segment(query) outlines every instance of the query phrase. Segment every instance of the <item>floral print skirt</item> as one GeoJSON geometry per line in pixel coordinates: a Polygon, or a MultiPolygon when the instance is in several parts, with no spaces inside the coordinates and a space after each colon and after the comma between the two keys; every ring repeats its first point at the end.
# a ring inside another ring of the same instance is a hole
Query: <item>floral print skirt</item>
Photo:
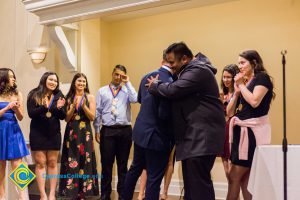
{"type": "Polygon", "coordinates": [[[98,196],[99,194],[98,178],[101,178],[99,174],[97,173],[96,164],[95,152],[93,142],[93,136],[91,127],[89,119],[83,117],[82,121],[73,119],[67,125],[64,137],[63,147],[61,161],[61,167],[59,181],[59,196],[74,199],[84,199],[90,196],[98,196]]]}

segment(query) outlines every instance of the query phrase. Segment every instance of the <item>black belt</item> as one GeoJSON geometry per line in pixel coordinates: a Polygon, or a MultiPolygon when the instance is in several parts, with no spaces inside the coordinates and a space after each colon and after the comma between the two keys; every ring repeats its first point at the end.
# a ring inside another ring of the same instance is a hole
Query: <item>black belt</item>
{"type": "Polygon", "coordinates": [[[106,128],[115,129],[119,129],[128,128],[132,126],[130,125],[115,125],[109,126],[103,125],[102,127],[106,128]]]}

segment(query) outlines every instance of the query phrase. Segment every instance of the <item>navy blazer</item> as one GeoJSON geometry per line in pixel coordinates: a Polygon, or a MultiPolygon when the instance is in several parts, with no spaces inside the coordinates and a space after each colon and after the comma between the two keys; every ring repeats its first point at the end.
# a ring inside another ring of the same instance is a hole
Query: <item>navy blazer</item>
{"type": "Polygon", "coordinates": [[[148,82],[147,79],[151,76],[155,76],[159,73],[159,79],[163,82],[173,82],[172,75],[168,70],[161,67],[161,68],[146,75],[145,75],[141,81],[138,93],[138,101],[141,105],[140,110],[135,123],[133,130],[133,141],[138,145],[144,148],[161,151],[168,150],[172,147],[173,143],[171,127],[171,102],[165,98],[161,97],[154,96],[148,92],[148,88],[144,85],[148,82]]]}

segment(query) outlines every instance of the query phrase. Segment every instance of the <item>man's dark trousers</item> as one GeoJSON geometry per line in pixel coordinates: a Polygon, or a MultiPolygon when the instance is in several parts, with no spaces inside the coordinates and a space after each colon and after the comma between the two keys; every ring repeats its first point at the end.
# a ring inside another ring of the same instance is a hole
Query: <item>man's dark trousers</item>
{"type": "Polygon", "coordinates": [[[212,156],[200,156],[196,157],[188,158],[182,161],[182,168],[184,184],[184,188],[185,192],[184,199],[187,200],[215,200],[215,195],[210,173],[212,168],[213,167],[216,156],[214,155],[210,155],[212,156]]]}
{"type": "Polygon", "coordinates": [[[126,189],[123,196],[125,200],[132,200],[135,187],[137,181],[141,174],[143,169],[146,169],[147,173],[146,191],[145,196],[145,200],[158,200],[160,191],[160,185],[163,178],[168,161],[169,157],[170,151],[158,151],[154,150],[146,149],[134,144],[134,159],[130,168],[127,173],[125,181],[126,189]],[[151,193],[148,191],[152,191],[151,193]]]}
{"type": "Polygon", "coordinates": [[[115,158],[116,158],[118,173],[118,179],[117,190],[119,195],[119,199],[122,199],[122,195],[124,187],[124,182],[127,171],[127,166],[130,150],[132,143],[132,130],[131,126],[117,126],[111,127],[103,126],[101,129],[100,143],[101,163],[102,168],[101,191],[101,200],[110,200],[110,197],[112,189],[111,185],[112,179],[112,171],[115,158]]]}

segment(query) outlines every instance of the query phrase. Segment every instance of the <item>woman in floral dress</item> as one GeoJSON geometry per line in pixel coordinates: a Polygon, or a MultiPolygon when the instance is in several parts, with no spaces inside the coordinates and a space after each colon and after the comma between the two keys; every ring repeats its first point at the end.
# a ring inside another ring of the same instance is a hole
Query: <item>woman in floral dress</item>
{"type": "Polygon", "coordinates": [[[67,99],[67,114],[66,118],[67,124],[64,138],[62,155],[60,176],[61,176],[59,187],[59,196],[66,197],[72,199],[85,199],[86,197],[99,195],[98,180],[98,176],[96,168],[96,161],[93,140],[93,136],[90,122],[94,120],[95,116],[95,99],[93,95],[89,94],[88,82],[86,76],[82,73],[77,73],[73,78],[70,89],[66,97],[67,99]]]}

